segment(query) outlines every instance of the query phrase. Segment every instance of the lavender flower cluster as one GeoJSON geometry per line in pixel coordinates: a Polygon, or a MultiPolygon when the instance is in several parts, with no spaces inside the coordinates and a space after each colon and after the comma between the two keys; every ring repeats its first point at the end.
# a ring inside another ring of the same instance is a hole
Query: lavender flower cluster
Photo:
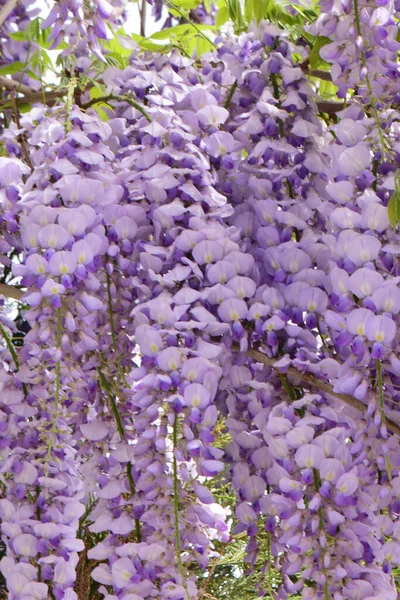
{"type": "MultiPolygon", "coordinates": [[[[354,84],[362,86],[366,67],[370,89],[350,99],[334,123],[320,119],[312,85],[292,57],[297,51],[276,25],[263,21],[238,38],[229,35],[216,39],[216,51],[195,62],[174,51],[168,56],[134,52],[127,68],[109,67],[102,77],[114,99],[105,122],[94,109],[75,106],[60,117],[60,107],[36,106],[20,120],[33,169],[27,163],[19,129],[12,125],[2,136],[8,157],[0,157],[1,239],[2,264],[20,278],[30,328],[18,353],[12,348],[13,323],[1,312],[0,430],[1,534],[8,553],[0,562],[11,600],[77,600],[87,587],[86,571],[106,600],[195,600],[201,586],[190,567],[196,563],[203,571],[216,554],[214,541],[229,543],[232,535],[247,532],[246,561],[251,572],[267,536],[269,559],[257,592],[283,600],[298,592],[304,599],[397,600],[392,569],[400,563],[400,442],[394,429],[400,397],[399,322],[399,234],[389,221],[387,204],[398,188],[399,142],[398,81],[394,74],[396,7],[367,1],[360,20],[368,51],[356,52],[351,26],[358,17],[355,4],[325,6],[316,27],[333,42],[324,48],[341,96],[354,84]],[[237,499],[234,522],[209,491],[215,476],[230,482],[237,499]],[[270,564],[283,574],[280,588],[272,587],[270,564]],[[384,100],[377,121],[371,97],[384,100]],[[222,447],[218,435],[224,426],[228,442],[222,447]]],[[[73,11],[77,27],[86,22],[79,3],[59,2],[51,14],[55,37],[63,36],[64,10],[73,11]]],[[[110,15],[100,2],[93,22],[110,15]]],[[[101,25],[90,34],[102,38],[101,25]]]]}

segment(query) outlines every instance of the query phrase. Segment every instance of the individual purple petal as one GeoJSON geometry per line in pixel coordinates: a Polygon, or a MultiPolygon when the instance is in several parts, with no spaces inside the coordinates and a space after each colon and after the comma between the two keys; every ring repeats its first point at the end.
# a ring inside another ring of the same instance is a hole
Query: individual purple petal
{"type": "Polygon", "coordinates": [[[397,565],[400,561],[400,543],[397,541],[389,541],[382,545],[381,550],[385,559],[389,562],[397,565]]]}
{"type": "Polygon", "coordinates": [[[266,484],[264,480],[260,476],[256,475],[251,475],[253,476],[248,477],[241,488],[244,496],[249,502],[254,502],[263,496],[266,490],[266,484]]]}
{"type": "Polygon", "coordinates": [[[363,266],[367,262],[375,260],[378,256],[381,246],[381,242],[377,238],[367,235],[360,235],[348,244],[347,254],[348,258],[357,266],[363,266]]]}
{"type": "Polygon", "coordinates": [[[353,198],[354,190],[354,185],[349,181],[343,180],[345,181],[333,182],[326,186],[326,191],[332,199],[342,204],[346,204],[353,198]]]}
{"type": "Polygon", "coordinates": [[[60,560],[56,565],[54,569],[54,579],[55,583],[64,587],[68,587],[74,584],[76,577],[76,573],[75,568],[71,560],[68,562],[64,560],[60,560]]]}
{"type": "Polygon", "coordinates": [[[385,232],[390,225],[388,215],[388,211],[386,207],[380,204],[375,203],[371,203],[364,206],[361,213],[362,219],[362,225],[364,229],[370,229],[378,232],[379,233],[385,232]]]}
{"type": "Polygon", "coordinates": [[[200,122],[204,125],[212,125],[217,126],[223,123],[227,120],[229,116],[229,112],[225,108],[215,105],[208,104],[198,111],[197,114],[200,122]]]}
{"type": "Polygon", "coordinates": [[[57,296],[62,294],[65,293],[65,288],[63,285],[58,283],[51,279],[48,279],[44,284],[41,289],[41,291],[42,295],[46,297],[57,296]]]}
{"type": "Polygon", "coordinates": [[[366,146],[360,144],[353,147],[345,149],[341,154],[339,158],[339,166],[340,170],[343,175],[357,177],[365,169],[369,169],[371,162],[371,152],[367,146],[366,146]]]}
{"type": "Polygon", "coordinates": [[[244,502],[236,505],[235,514],[240,523],[247,525],[256,521],[257,519],[256,513],[252,507],[244,502]]]}
{"type": "Polygon", "coordinates": [[[353,334],[363,336],[366,334],[366,329],[369,322],[374,316],[373,312],[367,309],[361,308],[352,311],[346,320],[346,323],[348,331],[353,334]]]}
{"type": "Polygon", "coordinates": [[[72,274],[75,272],[77,265],[77,258],[72,252],[64,251],[59,252],[55,252],[51,257],[49,263],[50,272],[54,275],[61,276],[67,274],[72,274]]]}
{"type": "Polygon", "coordinates": [[[42,248],[51,248],[56,250],[60,250],[65,247],[70,238],[69,232],[59,225],[55,224],[49,224],[40,229],[38,235],[38,239],[40,244],[42,248]]]}
{"type": "Polygon", "coordinates": [[[134,220],[127,216],[123,216],[117,219],[116,219],[113,226],[117,234],[119,239],[130,239],[128,240],[134,239],[137,231],[137,226],[134,220]]]}
{"type": "Polygon", "coordinates": [[[383,278],[378,272],[371,269],[363,268],[359,268],[349,277],[349,290],[360,299],[371,295],[374,291],[382,286],[383,282],[383,278]]]}
{"type": "Polygon", "coordinates": [[[136,328],[135,335],[135,339],[140,348],[141,352],[147,356],[154,356],[163,349],[163,343],[160,334],[156,330],[151,327],[147,325],[141,325],[136,328]]]}
{"type": "Polygon", "coordinates": [[[349,289],[349,277],[348,273],[344,270],[337,267],[334,267],[330,272],[329,276],[333,291],[338,295],[345,294],[349,289]]]}
{"type": "Polygon", "coordinates": [[[222,260],[210,266],[207,270],[207,277],[211,284],[215,284],[217,283],[224,284],[236,276],[236,271],[232,263],[226,260],[222,260]]]}
{"type": "Polygon", "coordinates": [[[237,298],[228,298],[222,302],[218,309],[218,314],[222,321],[226,322],[237,321],[245,318],[247,311],[247,306],[246,302],[237,298]]]}
{"type": "Polygon", "coordinates": [[[215,263],[221,260],[223,256],[223,249],[221,245],[216,241],[212,240],[202,240],[193,248],[192,253],[194,260],[200,265],[206,264],[215,263]]]}
{"type": "Polygon", "coordinates": [[[31,485],[35,482],[38,476],[38,472],[35,466],[30,463],[26,461],[23,461],[22,466],[18,472],[14,474],[13,480],[16,483],[31,485]]]}
{"type": "Polygon", "coordinates": [[[321,478],[331,483],[336,483],[340,477],[344,474],[345,470],[342,462],[337,459],[333,458],[327,458],[321,462],[319,469],[321,478]]]}
{"type": "Polygon", "coordinates": [[[46,225],[54,223],[58,215],[58,211],[54,208],[46,206],[39,205],[39,206],[34,207],[30,213],[30,218],[33,222],[39,224],[42,228],[46,225]]]}
{"type": "Polygon", "coordinates": [[[357,489],[359,485],[359,481],[357,476],[353,473],[345,473],[341,475],[336,484],[336,489],[342,494],[346,497],[354,494],[357,489]]]}
{"type": "MultiPolygon", "coordinates": [[[[75,255],[78,264],[85,265],[91,263],[94,257],[94,254],[98,254],[97,249],[93,250],[90,244],[85,240],[79,240],[72,245],[71,252],[75,255]]],[[[93,237],[98,238],[100,243],[100,239],[97,235],[93,237]]]]}
{"type": "Polygon", "coordinates": [[[75,209],[66,209],[61,211],[58,217],[58,224],[66,230],[69,234],[74,236],[78,236],[82,235],[85,231],[87,226],[87,221],[82,211],[75,209]]]}
{"type": "Polygon", "coordinates": [[[39,235],[42,230],[42,227],[34,223],[24,223],[23,227],[21,227],[21,236],[23,244],[27,248],[36,248],[39,244],[39,235]]]}
{"type": "Polygon", "coordinates": [[[241,299],[246,298],[250,298],[254,296],[256,290],[256,286],[255,282],[251,279],[247,277],[240,276],[236,276],[230,279],[226,285],[227,288],[232,290],[235,294],[237,298],[241,299]]]}
{"type": "Polygon", "coordinates": [[[99,441],[105,439],[109,435],[110,431],[109,427],[103,421],[99,421],[95,420],[85,424],[80,425],[80,429],[85,438],[92,441],[99,441]]]}
{"type": "Polygon", "coordinates": [[[118,588],[124,589],[130,581],[132,577],[136,572],[131,559],[127,557],[116,560],[112,565],[111,570],[113,585],[118,588]]]}
{"type": "Polygon", "coordinates": [[[375,290],[372,295],[371,299],[375,306],[378,311],[389,312],[393,314],[398,314],[400,311],[400,289],[393,283],[389,283],[375,290]]]}
{"type": "Polygon", "coordinates": [[[328,298],[325,292],[318,288],[307,287],[302,289],[299,293],[298,298],[298,306],[303,310],[312,312],[316,312],[322,314],[326,311],[328,302],[328,298]]]}
{"type": "Polygon", "coordinates": [[[361,227],[362,220],[361,216],[358,212],[351,210],[347,207],[340,207],[331,212],[331,217],[332,223],[341,229],[352,229],[361,227]]]}
{"type": "Polygon", "coordinates": [[[281,254],[280,259],[281,266],[284,270],[293,274],[305,269],[310,268],[312,264],[310,257],[303,250],[296,248],[288,248],[281,254]]]}
{"type": "Polygon", "coordinates": [[[35,253],[28,256],[25,264],[31,273],[37,274],[41,275],[47,273],[49,270],[49,265],[47,261],[44,257],[40,255],[35,253]]]}
{"type": "Polygon", "coordinates": [[[109,566],[103,563],[93,569],[91,573],[91,578],[95,581],[102,584],[107,585],[112,585],[113,581],[109,566]]]}
{"type": "Polygon", "coordinates": [[[209,459],[202,460],[199,464],[199,471],[201,475],[208,477],[214,477],[224,469],[225,465],[222,461],[209,459]]]}
{"type": "Polygon", "coordinates": [[[301,468],[314,468],[318,469],[325,457],[322,449],[314,444],[306,444],[298,448],[294,457],[296,464],[301,468]]]}
{"type": "Polygon", "coordinates": [[[192,484],[193,489],[197,497],[200,501],[201,503],[206,504],[211,504],[215,503],[215,500],[211,492],[205,487],[198,483],[199,482],[194,481],[192,484]]]}
{"type": "Polygon", "coordinates": [[[37,548],[38,540],[33,535],[25,533],[27,534],[21,534],[14,538],[13,543],[13,548],[15,553],[21,556],[28,557],[35,557],[38,551],[37,548]]]}
{"type": "Polygon", "coordinates": [[[211,397],[209,392],[206,387],[199,383],[191,383],[185,388],[184,392],[184,396],[185,402],[187,406],[196,407],[203,409],[207,407],[210,402],[211,397]]]}
{"type": "Polygon", "coordinates": [[[396,325],[393,320],[389,317],[382,315],[378,315],[371,318],[366,325],[366,332],[367,338],[371,341],[381,342],[386,345],[390,344],[393,340],[395,336],[396,332],[396,325]]]}
{"type": "Polygon", "coordinates": [[[303,425],[304,426],[299,426],[292,429],[286,434],[286,441],[290,447],[297,448],[305,444],[309,444],[313,439],[314,435],[314,431],[311,426],[303,425]]]}
{"type": "MultiPolygon", "coordinates": [[[[181,366],[183,358],[182,351],[175,347],[170,347],[158,353],[157,358],[157,364],[162,370],[166,372],[175,371],[181,366]]],[[[196,360],[195,358],[190,360],[196,360]]]]}
{"type": "Polygon", "coordinates": [[[94,296],[88,294],[84,292],[81,297],[81,301],[85,308],[90,312],[101,310],[104,308],[102,301],[94,296]]]}

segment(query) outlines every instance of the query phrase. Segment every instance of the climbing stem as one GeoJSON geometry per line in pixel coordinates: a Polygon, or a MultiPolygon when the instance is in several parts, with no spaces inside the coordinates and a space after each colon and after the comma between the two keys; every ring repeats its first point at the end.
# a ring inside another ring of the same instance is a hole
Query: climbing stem
{"type": "MultiPolygon", "coordinates": [[[[58,359],[56,363],[55,395],[54,400],[54,409],[52,419],[51,433],[46,456],[44,470],[45,474],[48,475],[48,467],[53,447],[57,429],[57,421],[59,409],[61,382],[61,359],[58,359]]],[[[57,308],[56,329],[56,350],[61,351],[61,337],[62,333],[61,318],[61,308],[57,308]]]]}
{"type": "Polygon", "coordinates": [[[234,94],[238,86],[238,82],[239,81],[235,80],[230,89],[228,94],[224,105],[225,109],[228,109],[232,100],[234,94]]]}
{"type": "MultiPolygon", "coordinates": [[[[121,440],[125,440],[125,433],[112,389],[100,367],[96,370],[98,371],[101,386],[108,398],[111,408],[121,440]]],[[[132,464],[128,461],[126,469],[130,492],[132,499],[135,494],[135,487],[132,472],[132,464]]],[[[138,542],[141,542],[141,528],[139,520],[135,518],[135,529],[138,542]]]]}
{"type": "Polygon", "coordinates": [[[114,317],[112,300],[111,291],[111,278],[108,272],[106,273],[107,287],[108,311],[109,315],[111,332],[112,344],[113,349],[116,362],[117,368],[125,385],[127,385],[126,378],[118,357],[117,346],[117,341],[114,328],[114,317]]]}
{"type": "Polygon", "coordinates": [[[267,577],[268,591],[271,598],[273,597],[272,594],[272,580],[271,573],[272,575],[271,564],[271,543],[270,534],[268,531],[267,536],[267,577]]]}
{"type": "MultiPolygon", "coordinates": [[[[386,426],[385,423],[384,397],[383,392],[383,385],[382,376],[381,361],[378,359],[376,362],[377,378],[379,401],[381,415],[381,419],[382,425],[386,426]]],[[[386,455],[386,466],[389,480],[391,480],[391,466],[390,459],[388,455],[386,455]]]]}
{"type": "MultiPolygon", "coordinates": [[[[327,575],[327,570],[325,566],[325,548],[321,546],[321,556],[322,570],[324,574],[325,578],[324,587],[324,600],[330,600],[329,589],[327,575]]],[[[320,481],[319,476],[317,470],[313,468],[313,480],[314,488],[315,492],[319,493],[320,481]]],[[[319,506],[318,510],[319,524],[319,528],[323,533],[325,530],[323,516],[322,506],[319,506]]]]}
{"type": "Polygon", "coordinates": [[[178,415],[175,414],[173,429],[173,494],[174,516],[174,524],[176,548],[178,565],[184,587],[186,592],[187,600],[190,600],[190,598],[185,581],[185,576],[181,556],[182,551],[181,548],[181,543],[179,529],[179,505],[178,482],[178,469],[176,455],[178,436],[178,415]]]}
{"type": "MultiPolygon", "coordinates": [[[[0,322],[0,331],[5,341],[11,355],[15,364],[16,370],[16,372],[18,372],[20,367],[18,356],[15,348],[6,330],[2,324],[0,322]]],[[[25,383],[23,383],[22,386],[25,397],[28,395],[28,391],[25,383]]]]}
{"type": "MultiPolygon", "coordinates": [[[[366,83],[370,99],[375,122],[378,129],[380,142],[382,149],[382,160],[385,161],[385,151],[387,148],[387,146],[380,123],[381,121],[378,111],[375,97],[373,93],[371,84],[368,73],[367,60],[366,62],[365,52],[361,46],[360,52],[360,56],[362,67],[364,67],[366,73],[365,78],[366,83]]],[[[361,25],[359,11],[358,0],[354,0],[354,7],[356,27],[358,37],[362,39],[361,25]]]]}

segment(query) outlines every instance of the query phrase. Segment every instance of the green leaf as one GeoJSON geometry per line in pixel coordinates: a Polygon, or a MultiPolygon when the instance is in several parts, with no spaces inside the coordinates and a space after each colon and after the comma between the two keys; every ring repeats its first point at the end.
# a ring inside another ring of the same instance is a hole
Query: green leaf
{"type": "MultiPolygon", "coordinates": [[[[103,109],[109,108],[107,104],[99,102],[93,105],[93,107],[99,115],[103,121],[108,121],[109,117],[103,109]]],[[[106,88],[102,84],[94,86],[90,90],[90,99],[93,99],[102,97],[106,88]]]]}
{"type": "Polygon", "coordinates": [[[252,21],[254,14],[254,0],[246,0],[244,12],[245,19],[248,24],[252,21]]]}
{"type": "Polygon", "coordinates": [[[142,49],[147,50],[151,52],[164,52],[169,50],[170,46],[169,44],[165,45],[155,43],[148,39],[136,34],[131,34],[131,38],[138,43],[138,44],[142,49]]]}
{"type": "Polygon", "coordinates": [[[151,39],[158,40],[162,40],[169,39],[172,37],[176,37],[179,39],[188,33],[196,32],[196,30],[205,31],[209,31],[216,30],[216,27],[211,25],[206,25],[196,24],[195,28],[191,23],[187,23],[168,28],[156,33],[151,36],[151,39]]]}
{"type": "Polygon", "coordinates": [[[219,8],[219,9],[216,16],[216,26],[219,28],[226,23],[229,19],[229,12],[227,7],[226,5],[219,8]]]}
{"type": "Polygon", "coordinates": [[[395,229],[400,220],[400,170],[398,170],[395,175],[395,189],[389,201],[388,206],[388,217],[391,224],[395,229]]]}
{"type": "Polygon", "coordinates": [[[195,49],[196,53],[196,58],[199,58],[204,54],[212,51],[213,47],[213,45],[201,36],[198,36],[196,40],[196,45],[195,49]]]}
{"type": "Polygon", "coordinates": [[[391,224],[393,228],[396,228],[398,221],[399,223],[400,209],[400,200],[396,193],[393,193],[389,201],[388,206],[388,217],[391,224]]]}
{"type": "Polygon", "coordinates": [[[232,20],[235,25],[236,26],[240,26],[242,22],[242,17],[240,1],[238,0],[226,0],[230,19],[232,20]]]}
{"type": "Polygon", "coordinates": [[[30,41],[37,40],[40,34],[40,26],[39,19],[34,19],[24,30],[9,34],[10,38],[16,41],[30,41]]]}
{"type": "Polygon", "coordinates": [[[264,18],[267,16],[268,8],[269,4],[270,4],[269,0],[256,0],[254,3],[254,16],[256,19],[258,23],[264,18]]]}
{"type": "Polygon", "coordinates": [[[327,44],[332,42],[328,37],[319,36],[316,40],[311,51],[310,52],[308,57],[311,70],[313,70],[325,62],[320,56],[320,49],[327,44]]]}
{"type": "Polygon", "coordinates": [[[24,69],[24,64],[18,61],[13,63],[0,67],[0,75],[6,75],[18,73],[24,69]]]}
{"type": "Polygon", "coordinates": [[[173,4],[179,8],[188,9],[193,9],[197,7],[200,1],[196,0],[173,0],[173,4]]]}
{"type": "MultiPolygon", "coordinates": [[[[104,47],[108,50],[113,54],[119,54],[121,57],[126,58],[130,57],[132,53],[132,50],[124,47],[119,40],[123,38],[118,35],[119,32],[117,32],[116,36],[112,39],[105,42],[104,47]]],[[[140,37],[142,36],[137,36],[140,37]]],[[[146,38],[141,38],[144,39],[146,38]]]]}

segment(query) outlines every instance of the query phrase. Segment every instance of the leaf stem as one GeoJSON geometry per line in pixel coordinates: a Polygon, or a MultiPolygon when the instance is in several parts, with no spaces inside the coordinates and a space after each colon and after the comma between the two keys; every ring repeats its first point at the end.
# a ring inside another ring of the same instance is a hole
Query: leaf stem
{"type": "Polygon", "coordinates": [[[14,346],[6,330],[2,324],[1,322],[0,324],[0,331],[12,356],[14,363],[15,363],[16,371],[18,371],[20,367],[19,362],[18,356],[14,346]]]}
{"type": "Polygon", "coordinates": [[[150,116],[144,108],[138,103],[130,97],[125,95],[121,96],[112,94],[108,94],[108,95],[96,98],[94,98],[86,103],[82,105],[82,108],[86,109],[94,105],[94,104],[103,102],[106,103],[111,100],[121,101],[127,103],[141,112],[148,122],[151,122],[152,120],[150,116]]]}
{"type": "MultiPolygon", "coordinates": [[[[101,386],[105,392],[109,400],[116,424],[121,440],[125,440],[125,433],[112,390],[107,380],[100,367],[98,367],[97,370],[99,375],[101,386]]],[[[126,468],[130,491],[132,498],[135,494],[135,487],[132,472],[132,465],[129,461],[126,468]]],[[[135,529],[138,542],[141,542],[141,528],[139,520],[135,517],[135,529]]]]}
{"type": "Polygon", "coordinates": [[[187,600],[191,600],[185,582],[185,576],[181,556],[182,551],[181,546],[181,542],[179,530],[179,504],[178,481],[178,471],[176,455],[178,432],[178,415],[175,414],[173,429],[173,493],[174,515],[174,522],[175,538],[177,557],[179,570],[181,575],[184,587],[186,592],[187,600]]]}
{"type": "MultiPolygon", "coordinates": [[[[381,366],[381,362],[379,359],[376,361],[377,377],[378,389],[381,417],[382,425],[386,426],[385,420],[386,418],[384,408],[383,384],[381,366]]],[[[389,481],[391,481],[391,465],[389,455],[388,457],[388,453],[385,458],[386,460],[386,466],[388,474],[389,481]]]]}
{"type": "Polygon", "coordinates": [[[110,323],[111,331],[112,345],[115,357],[118,370],[125,385],[128,385],[125,376],[125,374],[122,368],[118,357],[117,348],[117,341],[114,329],[114,317],[112,300],[111,291],[111,277],[108,272],[106,272],[107,290],[108,308],[110,323]]]}
{"type": "MultiPolygon", "coordinates": [[[[54,441],[57,429],[57,422],[60,398],[61,380],[61,360],[59,359],[56,363],[55,397],[54,404],[54,410],[52,418],[51,433],[45,461],[44,470],[46,477],[48,474],[48,468],[52,450],[54,445],[54,441]]],[[[61,323],[61,308],[57,308],[57,316],[56,349],[61,350],[61,336],[62,332],[61,323]]]]}
{"type": "Polygon", "coordinates": [[[239,81],[235,80],[230,89],[224,105],[225,109],[228,109],[232,100],[234,94],[238,86],[238,82],[239,81]]]}
{"type": "Polygon", "coordinates": [[[169,0],[167,0],[166,4],[171,8],[177,12],[188,24],[194,28],[199,35],[209,43],[216,49],[217,47],[199,28],[196,24],[189,19],[180,9],[169,0]]]}
{"type": "MultiPolygon", "coordinates": [[[[368,73],[368,68],[366,59],[364,51],[361,46],[360,52],[361,64],[364,68],[366,72],[365,79],[370,97],[372,109],[374,116],[375,121],[378,129],[380,141],[382,148],[382,160],[385,161],[385,149],[387,149],[386,141],[385,141],[380,123],[379,113],[378,112],[375,98],[373,94],[372,88],[368,73]]],[[[358,37],[362,39],[362,35],[359,11],[358,0],[354,0],[354,7],[356,26],[358,37]]]]}

